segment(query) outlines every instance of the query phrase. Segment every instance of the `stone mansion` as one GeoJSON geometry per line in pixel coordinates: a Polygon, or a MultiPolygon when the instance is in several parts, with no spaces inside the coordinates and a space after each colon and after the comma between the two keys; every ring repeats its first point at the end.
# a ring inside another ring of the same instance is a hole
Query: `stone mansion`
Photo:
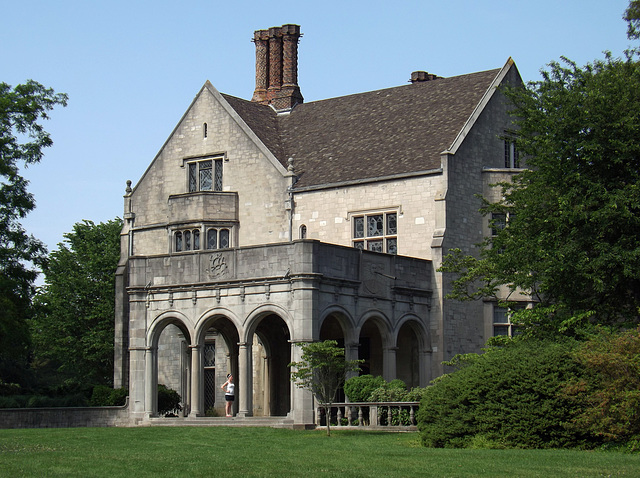
{"type": "Polygon", "coordinates": [[[489,233],[488,219],[479,215],[480,198],[498,195],[489,185],[509,178],[520,167],[510,136],[513,128],[501,86],[522,83],[512,59],[501,68],[447,78],[421,71],[412,72],[408,85],[305,103],[297,80],[299,25],[285,25],[255,32],[256,87],[251,101],[221,93],[207,80],[137,184],[128,183],[124,200],[124,226],[121,233],[121,257],[116,275],[115,387],[129,387],[131,423],[141,423],[158,414],[156,386],[161,383],[180,392],[186,416],[197,417],[225,408],[221,385],[232,372],[237,386],[234,413],[240,416],[283,416],[296,427],[314,423],[314,402],[310,393],[291,384],[288,363],[300,359],[299,343],[336,339],[349,359],[363,359],[362,372],[405,381],[408,387],[424,386],[444,372],[442,362],[459,353],[478,352],[491,335],[511,333],[507,314],[491,301],[462,303],[446,299],[449,278],[437,270],[449,248],[459,248],[468,253],[489,233]]]}

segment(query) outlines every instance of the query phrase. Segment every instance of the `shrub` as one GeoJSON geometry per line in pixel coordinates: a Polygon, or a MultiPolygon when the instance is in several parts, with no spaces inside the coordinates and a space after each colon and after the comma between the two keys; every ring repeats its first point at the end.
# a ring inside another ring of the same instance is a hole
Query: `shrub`
{"type": "Polygon", "coordinates": [[[607,443],[627,443],[632,449],[637,447],[640,434],[640,333],[636,330],[613,333],[601,329],[598,334],[586,342],[575,351],[575,359],[586,368],[587,374],[582,378],[574,381],[565,388],[566,395],[574,400],[581,407],[581,412],[573,421],[571,425],[575,429],[585,431],[600,438],[607,443]]]}
{"type": "Polygon", "coordinates": [[[174,416],[183,409],[180,403],[181,399],[180,395],[176,391],[169,388],[162,384],[158,384],[158,414],[164,416],[174,416]]]}
{"type": "Polygon", "coordinates": [[[123,406],[126,402],[126,398],[128,394],[128,390],[124,388],[113,389],[110,387],[102,385],[98,385],[94,387],[90,401],[90,406],[123,406]]]}
{"type": "Polygon", "coordinates": [[[466,365],[460,369],[435,381],[433,385],[425,390],[418,414],[418,425],[424,445],[435,447],[451,447],[478,446],[514,448],[537,448],[574,447],[587,445],[586,435],[579,430],[571,430],[565,424],[579,413],[579,407],[562,393],[565,382],[581,375],[582,370],[572,358],[571,353],[576,344],[571,341],[560,343],[545,341],[516,339],[501,347],[491,348],[473,360],[465,360],[466,365]]]}
{"type": "Polygon", "coordinates": [[[372,391],[382,386],[386,383],[382,377],[378,376],[375,377],[369,374],[367,375],[363,375],[350,378],[345,381],[344,388],[345,394],[351,402],[364,402],[369,401],[372,391]]]}

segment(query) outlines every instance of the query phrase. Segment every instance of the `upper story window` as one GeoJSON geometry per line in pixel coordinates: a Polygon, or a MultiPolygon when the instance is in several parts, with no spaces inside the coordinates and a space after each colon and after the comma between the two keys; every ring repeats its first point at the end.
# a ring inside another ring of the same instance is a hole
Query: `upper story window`
{"type": "Polygon", "coordinates": [[[505,168],[520,168],[520,164],[518,151],[516,147],[515,139],[512,135],[511,137],[505,137],[504,141],[505,153],[505,168]]]}
{"type": "Polygon", "coordinates": [[[188,163],[188,182],[189,192],[208,191],[222,191],[223,163],[223,159],[208,159],[188,163]]]}
{"type": "Polygon", "coordinates": [[[206,122],[204,123],[203,124],[203,137],[205,140],[208,136],[208,126],[206,122]]]}
{"type": "Polygon", "coordinates": [[[352,217],[353,223],[352,238],[354,248],[364,249],[376,252],[385,252],[391,254],[397,254],[397,212],[388,212],[386,213],[380,213],[366,214],[352,217]]]}
{"type": "Polygon", "coordinates": [[[299,235],[300,239],[306,239],[307,237],[307,229],[306,225],[301,225],[299,229],[299,235]]]}
{"type": "Polygon", "coordinates": [[[230,240],[230,230],[227,228],[209,228],[207,231],[207,242],[206,249],[223,249],[231,247],[230,240]]]}
{"type": "Polygon", "coordinates": [[[174,233],[174,250],[177,252],[196,250],[200,249],[200,229],[187,229],[185,230],[179,230],[174,233]]]}

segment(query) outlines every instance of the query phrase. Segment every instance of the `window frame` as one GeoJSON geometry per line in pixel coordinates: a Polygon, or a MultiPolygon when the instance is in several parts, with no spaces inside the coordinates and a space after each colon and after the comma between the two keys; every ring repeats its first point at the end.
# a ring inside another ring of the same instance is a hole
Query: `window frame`
{"type": "Polygon", "coordinates": [[[398,251],[398,219],[401,214],[398,207],[389,209],[384,209],[368,211],[362,211],[350,213],[349,218],[352,222],[351,231],[351,242],[353,247],[358,249],[397,255],[398,251]],[[393,218],[393,226],[391,226],[390,219],[393,218]]]}
{"type": "Polygon", "coordinates": [[[222,192],[224,184],[223,180],[224,176],[224,163],[227,158],[223,155],[216,155],[212,156],[183,159],[183,166],[186,170],[186,188],[189,193],[206,192],[222,192]],[[203,186],[203,178],[206,178],[206,170],[211,170],[207,178],[210,183],[210,187],[207,185],[203,186]]]}

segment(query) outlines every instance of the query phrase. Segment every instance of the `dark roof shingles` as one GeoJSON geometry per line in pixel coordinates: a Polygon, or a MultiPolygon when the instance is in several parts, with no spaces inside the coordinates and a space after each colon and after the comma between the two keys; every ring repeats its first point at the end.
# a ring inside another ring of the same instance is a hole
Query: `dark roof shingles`
{"type": "Polygon", "coordinates": [[[440,152],[449,148],[500,70],[482,72],[313,102],[298,105],[289,114],[277,116],[271,108],[224,95],[230,104],[285,167],[289,157],[294,157],[295,173],[300,176],[296,187],[303,187],[369,179],[440,168],[440,152]]]}

